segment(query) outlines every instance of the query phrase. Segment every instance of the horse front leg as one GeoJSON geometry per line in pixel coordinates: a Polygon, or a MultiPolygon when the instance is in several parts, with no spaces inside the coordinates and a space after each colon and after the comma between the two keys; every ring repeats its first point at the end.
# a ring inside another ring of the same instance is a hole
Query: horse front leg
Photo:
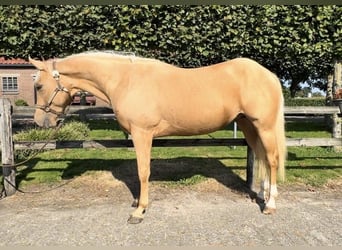
{"type": "Polygon", "coordinates": [[[152,141],[153,138],[152,133],[141,129],[134,129],[131,134],[134,146],[136,152],[137,160],[138,173],[140,184],[140,194],[138,202],[138,206],[135,211],[132,212],[128,220],[128,223],[133,224],[137,224],[143,221],[145,211],[148,205],[148,199],[149,192],[148,188],[150,172],[150,164],[152,141]]]}

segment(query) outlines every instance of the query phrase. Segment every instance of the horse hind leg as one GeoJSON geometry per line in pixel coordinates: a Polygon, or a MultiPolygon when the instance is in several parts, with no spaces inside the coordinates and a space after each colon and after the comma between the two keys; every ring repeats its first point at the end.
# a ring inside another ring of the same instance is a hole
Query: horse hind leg
{"type": "Polygon", "coordinates": [[[277,172],[279,161],[279,154],[277,144],[276,135],[270,131],[264,130],[259,133],[262,145],[265,151],[264,178],[265,178],[263,182],[264,196],[266,202],[265,207],[263,211],[264,214],[271,214],[275,212],[276,208],[275,198],[276,198],[278,194],[276,180],[277,182],[277,172]]]}
{"type": "Polygon", "coordinates": [[[243,133],[248,144],[252,149],[254,152],[256,151],[258,134],[254,126],[250,120],[247,117],[243,116],[238,116],[238,118],[234,121],[236,121],[238,126],[241,130],[243,133]]]}
{"type": "MultiPolygon", "coordinates": [[[[252,149],[255,156],[254,164],[254,168],[257,170],[260,168],[257,166],[264,162],[259,159],[265,156],[264,151],[262,147],[260,147],[260,139],[259,137],[256,129],[252,122],[246,117],[244,116],[239,116],[236,120],[238,127],[241,129],[248,144],[252,149]]],[[[255,186],[255,179],[257,179],[253,177],[253,181],[251,189],[253,189],[250,191],[254,191],[256,189],[255,186]]]]}
{"type": "Polygon", "coordinates": [[[148,207],[149,195],[148,185],[150,173],[150,164],[152,143],[153,135],[147,131],[140,129],[133,129],[131,135],[132,133],[132,138],[136,152],[137,160],[138,173],[140,184],[140,194],[138,202],[137,207],[131,214],[128,220],[128,223],[133,224],[137,224],[142,222],[146,208],[148,207]]]}
{"type": "MultiPolygon", "coordinates": [[[[258,178],[253,178],[254,182],[255,182],[255,179],[261,179],[260,190],[257,196],[259,201],[260,200],[267,202],[263,206],[263,213],[270,213],[275,210],[275,198],[277,195],[276,177],[278,162],[278,150],[275,132],[275,130],[262,128],[260,123],[256,120],[252,121],[251,119],[246,116],[241,116],[236,119],[237,124],[244,134],[245,137],[248,144],[252,149],[256,157],[255,158],[254,167],[256,171],[255,172],[258,178]]],[[[252,185],[255,186],[255,183],[252,185]]]]}

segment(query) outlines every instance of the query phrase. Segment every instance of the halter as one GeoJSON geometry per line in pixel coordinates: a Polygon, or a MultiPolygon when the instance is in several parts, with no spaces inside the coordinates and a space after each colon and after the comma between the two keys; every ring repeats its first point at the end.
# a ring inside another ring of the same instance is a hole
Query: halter
{"type": "Polygon", "coordinates": [[[58,71],[57,69],[56,71],[56,61],[53,61],[53,66],[52,75],[55,80],[57,85],[54,91],[51,95],[47,104],[45,105],[36,105],[36,108],[41,109],[47,113],[52,113],[56,115],[62,115],[66,113],[64,112],[59,112],[55,110],[50,107],[53,102],[54,98],[56,97],[57,93],[61,91],[66,93],[68,94],[70,99],[72,99],[69,90],[62,86],[60,82],[60,75],[58,71]]]}

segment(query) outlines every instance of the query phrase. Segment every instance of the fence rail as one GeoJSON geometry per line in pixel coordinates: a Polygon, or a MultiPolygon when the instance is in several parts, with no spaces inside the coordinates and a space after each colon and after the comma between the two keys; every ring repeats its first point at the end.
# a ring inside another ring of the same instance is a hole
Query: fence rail
{"type": "MultiPolygon", "coordinates": [[[[337,106],[300,106],[294,107],[285,107],[284,112],[285,116],[313,116],[332,115],[333,119],[332,138],[287,138],[287,146],[325,146],[342,147],[341,131],[341,118],[339,118],[340,111],[337,106]]],[[[226,139],[196,139],[190,138],[192,139],[155,139],[152,146],[159,147],[214,146],[247,146],[246,140],[237,138],[231,139],[230,138],[226,139]]],[[[79,148],[128,147],[133,146],[131,140],[117,140],[103,140],[81,141],[57,141],[51,142],[46,145],[46,149],[67,148],[79,148]]],[[[115,116],[111,108],[107,107],[81,106],[71,106],[69,111],[68,116],[79,116],[84,119],[115,119],[115,116]]],[[[35,109],[34,107],[13,107],[12,120],[33,119],[33,116],[35,109]]],[[[14,148],[18,150],[25,149],[36,149],[41,147],[42,142],[14,142],[14,148]]]]}
{"type": "Polygon", "coordinates": [[[337,116],[340,112],[339,108],[336,106],[286,106],[284,110],[285,117],[287,115],[328,115],[337,114],[337,116]]]}
{"type": "MultiPolygon", "coordinates": [[[[41,148],[45,143],[46,145],[46,149],[76,148],[114,148],[129,147],[133,147],[133,142],[129,139],[117,139],[113,140],[81,140],[59,141],[52,141],[47,143],[40,141],[33,142],[29,141],[14,142],[14,148],[18,150],[29,149],[37,149],[41,148]]],[[[179,147],[202,146],[247,146],[247,143],[245,139],[241,138],[234,139],[230,138],[218,139],[207,139],[191,138],[185,139],[154,139],[152,143],[152,147],[179,147]]]]}
{"type": "MultiPolygon", "coordinates": [[[[284,110],[284,115],[314,115],[339,114],[340,112],[338,106],[286,106],[284,110]]],[[[107,107],[85,106],[71,106],[69,112],[68,116],[82,115],[88,118],[92,118],[93,116],[100,117],[115,117],[115,116],[111,108],[107,107]]],[[[32,119],[34,114],[35,108],[31,106],[21,107],[16,105],[13,109],[13,113],[12,115],[13,119],[32,119]]]]}
{"type": "MultiPolygon", "coordinates": [[[[40,149],[45,144],[47,145],[43,148],[50,150],[52,149],[75,148],[114,148],[133,147],[132,141],[127,139],[116,139],[114,140],[81,140],[59,141],[52,141],[48,143],[40,141],[20,141],[14,143],[14,150],[40,149]]],[[[207,146],[205,147],[214,146],[247,146],[246,140],[242,138],[230,139],[223,139],[157,139],[153,140],[153,147],[176,147],[207,146]]],[[[287,138],[286,143],[287,146],[291,146],[300,147],[304,146],[308,147],[313,146],[342,146],[342,140],[339,138],[287,138]]]]}
{"type": "MultiPolygon", "coordinates": [[[[208,146],[245,146],[247,145],[244,139],[235,138],[231,139],[157,139],[153,141],[155,147],[208,146]]],[[[62,142],[58,141],[49,143],[46,147],[47,149],[64,148],[70,147],[77,148],[126,147],[132,146],[132,142],[129,140],[95,140],[91,141],[66,141],[62,142]]],[[[340,112],[339,108],[336,106],[287,106],[284,110],[284,114],[289,117],[294,116],[316,116],[329,115],[338,116],[340,112]]],[[[79,116],[84,119],[115,119],[115,116],[111,108],[107,107],[81,106],[71,106],[69,111],[68,116],[79,116]]],[[[287,146],[342,146],[342,139],[337,137],[338,138],[287,138],[287,146]]],[[[12,117],[13,120],[20,119],[33,119],[33,116],[35,109],[34,107],[14,107],[12,117]]],[[[42,142],[15,142],[14,147],[16,149],[36,149],[41,147],[42,142]]]]}
{"type": "MultiPolygon", "coordinates": [[[[285,117],[288,118],[295,116],[303,117],[310,116],[317,116],[332,115],[332,138],[287,138],[287,146],[329,146],[338,147],[342,146],[341,131],[341,124],[340,111],[337,106],[287,106],[284,110],[285,117]]],[[[198,140],[188,139],[173,139],[155,140],[158,147],[165,145],[165,146],[169,145],[170,147],[179,146],[184,142],[183,146],[218,146],[216,145],[240,146],[241,142],[236,138],[232,139],[207,139],[207,142],[203,139],[198,140]]],[[[82,120],[93,119],[115,119],[115,115],[110,107],[82,106],[71,106],[67,116],[79,116],[82,120]]],[[[35,109],[34,107],[14,107],[12,117],[13,120],[22,120],[33,119],[33,116],[35,109]]],[[[31,147],[36,148],[35,144],[40,145],[37,142],[33,143],[19,143],[15,142],[15,149],[22,149],[31,147]]],[[[119,147],[121,146],[126,147],[128,142],[117,140],[114,143],[106,142],[105,145],[112,145],[109,147],[119,147]]],[[[96,145],[94,142],[86,142],[81,143],[85,148],[87,144],[96,145]]],[[[56,142],[56,146],[50,145],[53,149],[64,143],[56,142]]]]}

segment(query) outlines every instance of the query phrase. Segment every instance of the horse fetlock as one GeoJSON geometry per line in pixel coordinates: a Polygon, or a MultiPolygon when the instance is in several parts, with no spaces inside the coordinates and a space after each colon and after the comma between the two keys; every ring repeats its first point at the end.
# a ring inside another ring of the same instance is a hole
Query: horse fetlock
{"type": "Polygon", "coordinates": [[[264,207],[263,212],[265,214],[271,214],[275,213],[276,209],[276,206],[275,199],[272,195],[265,205],[265,209],[264,207]]]}
{"type": "Polygon", "coordinates": [[[138,208],[139,204],[139,200],[138,199],[134,199],[131,206],[137,208],[138,208]]]}

